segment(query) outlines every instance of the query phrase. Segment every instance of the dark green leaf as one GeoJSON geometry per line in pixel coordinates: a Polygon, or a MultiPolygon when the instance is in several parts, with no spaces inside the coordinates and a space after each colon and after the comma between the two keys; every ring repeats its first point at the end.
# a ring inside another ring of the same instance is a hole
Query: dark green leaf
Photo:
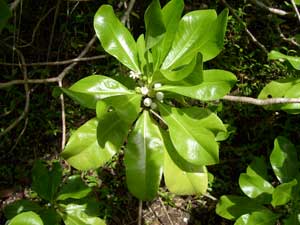
{"type": "Polygon", "coordinates": [[[7,20],[12,16],[12,14],[10,10],[6,1],[4,0],[0,0],[0,34],[2,30],[6,24],[7,20]]]}
{"type": "Polygon", "coordinates": [[[61,223],[61,218],[59,214],[57,213],[55,209],[51,207],[52,208],[44,208],[39,214],[44,224],[45,225],[60,225],[61,223]]]}
{"type": "Polygon", "coordinates": [[[288,216],[289,217],[285,220],[284,221],[284,225],[300,225],[300,213],[298,212],[299,213],[294,213],[288,216]]]}
{"type": "Polygon", "coordinates": [[[277,178],[281,183],[285,183],[290,181],[294,179],[299,171],[299,162],[297,157],[297,152],[294,146],[289,140],[284,137],[279,136],[275,139],[274,143],[274,147],[272,152],[270,156],[270,161],[274,172],[277,178]]]}
{"type": "Polygon", "coordinates": [[[295,179],[290,182],[281,184],[275,188],[275,189],[272,195],[272,201],[271,203],[273,207],[279,206],[280,205],[284,205],[290,201],[293,197],[292,195],[293,193],[293,187],[297,185],[297,180],[295,179]]]}
{"type": "Polygon", "coordinates": [[[278,215],[267,209],[263,209],[265,210],[262,210],[243,215],[236,221],[234,225],[275,225],[278,217],[279,217],[278,215]]]}
{"type": "Polygon", "coordinates": [[[124,86],[115,80],[111,78],[105,76],[99,75],[92,75],[82,79],[78,81],[74,84],[68,89],[62,89],[64,93],[79,103],[83,106],[88,108],[95,109],[96,103],[98,100],[113,96],[133,94],[134,92],[129,90],[124,86]]]}
{"type": "Polygon", "coordinates": [[[183,16],[179,23],[178,28],[171,48],[162,65],[161,69],[174,69],[178,67],[189,63],[196,55],[201,47],[206,43],[209,38],[210,28],[213,23],[217,18],[217,13],[213,10],[198,10],[190,12],[183,16]]]}
{"type": "Polygon", "coordinates": [[[56,196],[58,189],[62,179],[62,168],[59,162],[54,162],[50,171],[48,169],[42,162],[43,161],[37,160],[39,161],[36,161],[33,167],[32,174],[32,189],[42,198],[51,202],[53,201],[56,196]]]}
{"type": "Polygon", "coordinates": [[[221,216],[227,219],[231,220],[235,220],[241,216],[245,214],[254,212],[257,211],[263,210],[267,209],[255,201],[246,197],[234,196],[229,195],[225,196],[225,195],[220,198],[216,208],[216,213],[221,216]]]}
{"type": "Polygon", "coordinates": [[[162,116],[168,125],[170,136],[173,144],[179,155],[187,161],[195,165],[209,165],[214,164],[218,162],[218,145],[212,132],[205,128],[195,124],[195,120],[190,118],[184,114],[184,111],[173,107],[170,107],[164,104],[159,104],[159,108],[162,116]]]}
{"type": "Polygon", "coordinates": [[[94,28],[99,39],[105,51],[112,55],[116,58],[123,64],[133,71],[140,73],[141,72],[139,67],[138,60],[138,56],[136,43],[129,31],[125,27],[118,19],[115,15],[113,10],[110,5],[102,5],[98,10],[95,15],[94,20],[94,28]]]}
{"type": "Polygon", "coordinates": [[[200,166],[199,169],[203,171],[199,172],[188,172],[184,171],[178,167],[172,159],[168,152],[169,151],[165,151],[164,158],[164,177],[165,183],[168,189],[173,193],[180,195],[191,195],[202,194],[206,193],[208,186],[208,175],[205,166],[200,166]]]}
{"type": "Polygon", "coordinates": [[[87,122],[75,131],[71,136],[64,150],[61,155],[67,160],[67,162],[75,168],[81,170],[95,169],[103,165],[116,153],[116,149],[111,148],[110,146],[105,146],[105,148],[101,148],[98,143],[97,138],[97,131],[98,121],[95,117],[87,122]]]}
{"type": "Polygon", "coordinates": [[[9,225],[44,225],[44,224],[39,215],[33,212],[29,211],[30,212],[24,212],[18,215],[11,220],[8,224],[9,225]]]}
{"type": "Polygon", "coordinates": [[[80,176],[81,175],[74,175],[69,177],[68,178],[66,182],[62,187],[59,193],[58,194],[57,200],[64,200],[69,198],[76,199],[80,199],[85,197],[93,190],[85,184],[82,180],[80,176]]]}
{"type": "Polygon", "coordinates": [[[160,131],[157,125],[151,119],[148,111],[144,111],[143,113],[137,121],[134,128],[132,132],[129,136],[128,141],[125,152],[125,157],[126,177],[127,185],[131,193],[138,198],[142,200],[152,200],[156,196],[157,192],[160,182],[162,173],[164,144],[162,138],[160,131]]]}
{"type": "Polygon", "coordinates": [[[145,23],[146,33],[146,45],[147,49],[149,49],[156,45],[163,37],[163,35],[166,31],[162,15],[161,8],[159,0],[152,0],[151,4],[148,7],[145,13],[144,19],[145,23]]]}
{"type": "Polygon", "coordinates": [[[41,210],[41,207],[36,203],[32,201],[26,200],[20,200],[15,202],[14,202],[11,204],[7,205],[4,209],[4,214],[7,219],[10,219],[19,214],[23,212],[31,211],[38,212],[41,210]]]}

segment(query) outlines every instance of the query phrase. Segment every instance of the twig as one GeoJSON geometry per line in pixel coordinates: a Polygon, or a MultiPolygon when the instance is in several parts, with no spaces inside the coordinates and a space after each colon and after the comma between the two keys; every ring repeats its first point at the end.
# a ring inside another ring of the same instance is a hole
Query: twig
{"type": "Polygon", "coordinates": [[[160,197],[158,198],[160,202],[160,204],[161,204],[164,211],[167,217],[170,224],[173,225],[174,225],[173,221],[172,221],[166,208],[160,197]]]}
{"type": "Polygon", "coordinates": [[[202,195],[214,201],[218,201],[218,199],[210,194],[211,193],[206,193],[202,195]]]}
{"type": "MultiPolygon", "coordinates": [[[[61,149],[63,150],[65,146],[66,140],[66,124],[65,109],[64,98],[63,94],[60,95],[61,107],[61,112],[62,128],[62,132],[61,149]]],[[[58,86],[62,88],[62,81],[60,81],[62,80],[58,81],[58,86]]]]}
{"type": "Polygon", "coordinates": [[[10,8],[11,11],[14,11],[21,1],[22,0],[15,0],[15,1],[11,3],[10,8]]]}
{"type": "Polygon", "coordinates": [[[47,62],[49,59],[52,46],[53,39],[55,30],[55,26],[56,26],[57,19],[59,12],[61,1],[62,0],[58,0],[56,5],[56,9],[54,17],[53,25],[52,28],[49,42],[47,54],[47,62]]]}
{"type": "Polygon", "coordinates": [[[223,97],[222,100],[226,100],[228,101],[244,103],[256,105],[263,106],[277,104],[297,103],[300,103],[300,98],[278,98],[262,99],[250,98],[252,97],[236,96],[227,95],[223,97]]]}
{"type": "Polygon", "coordinates": [[[139,208],[138,213],[138,225],[142,225],[142,208],[143,204],[142,200],[139,200],[139,206],[138,210],[139,208]]]}
{"type": "Polygon", "coordinates": [[[60,81],[58,77],[51,77],[53,78],[37,79],[28,79],[27,81],[23,80],[13,80],[8,82],[0,83],[0,89],[9,87],[10,86],[15,85],[26,84],[24,83],[33,84],[39,84],[52,83],[60,81]]]}
{"type": "Polygon", "coordinates": [[[300,14],[298,9],[296,5],[294,0],[291,0],[292,6],[293,4],[294,11],[295,11],[298,18],[300,24],[300,14]]]}
{"type": "Polygon", "coordinates": [[[271,7],[266,6],[263,2],[256,0],[252,0],[252,2],[253,2],[260,7],[270,12],[271,13],[282,16],[287,16],[285,15],[291,14],[283,10],[271,7]]]}
{"type": "Polygon", "coordinates": [[[250,37],[253,42],[258,46],[267,54],[268,54],[268,51],[264,45],[258,41],[254,35],[248,30],[247,26],[242,20],[235,12],[235,10],[225,1],[227,0],[221,0],[223,3],[230,11],[237,20],[243,25],[246,32],[250,37]]]}
{"type": "Polygon", "coordinates": [[[280,26],[279,26],[277,23],[276,28],[280,36],[284,41],[289,42],[289,43],[298,47],[300,47],[300,44],[297,42],[296,42],[294,38],[287,38],[283,33],[281,30],[280,26]]]}
{"type": "Polygon", "coordinates": [[[121,21],[123,24],[127,23],[125,22],[129,20],[129,18],[130,14],[134,6],[135,2],[135,0],[131,0],[129,3],[128,7],[121,19],[121,21]]]}
{"type": "MultiPolygon", "coordinates": [[[[77,58],[66,60],[61,61],[47,62],[43,62],[27,63],[26,66],[54,66],[61,65],[70,64],[74,62],[78,62],[87,61],[95,60],[107,58],[107,55],[100,55],[96,56],[88,57],[77,58]]],[[[9,66],[16,66],[20,64],[12,63],[0,62],[0,65],[9,66]]],[[[22,63],[21,65],[23,65],[22,63]]]]}

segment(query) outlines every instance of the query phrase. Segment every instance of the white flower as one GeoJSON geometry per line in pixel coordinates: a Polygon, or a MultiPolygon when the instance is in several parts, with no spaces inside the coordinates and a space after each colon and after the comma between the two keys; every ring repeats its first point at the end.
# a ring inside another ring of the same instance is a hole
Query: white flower
{"type": "Polygon", "coordinates": [[[164,93],[162,92],[157,92],[156,95],[156,99],[160,101],[162,101],[164,98],[164,93]]]}
{"type": "Polygon", "coordinates": [[[129,73],[129,77],[133,79],[137,79],[141,77],[140,76],[141,74],[137,72],[131,71],[129,73]]]}
{"type": "Polygon", "coordinates": [[[141,87],[141,90],[140,88],[142,95],[146,96],[144,95],[147,95],[149,93],[149,89],[148,88],[144,86],[145,87],[141,87]]]}
{"type": "Polygon", "coordinates": [[[144,106],[149,107],[150,107],[152,103],[152,99],[150,98],[145,98],[143,102],[144,106]]]}

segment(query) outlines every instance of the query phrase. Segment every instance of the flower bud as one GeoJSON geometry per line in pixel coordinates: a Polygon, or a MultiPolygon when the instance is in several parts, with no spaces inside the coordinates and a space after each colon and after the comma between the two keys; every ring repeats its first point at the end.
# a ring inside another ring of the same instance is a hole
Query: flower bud
{"type": "Polygon", "coordinates": [[[150,107],[152,103],[152,99],[147,97],[148,98],[145,98],[143,102],[144,106],[149,107],[150,107]]]}
{"type": "Polygon", "coordinates": [[[156,94],[156,98],[158,101],[162,101],[164,98],[164,93],[162,92],[157,92],[156,94]]]}
{"type": "Polygon", "coordinates": [[[150,106],[152,110],[153,110],[157,109],[157,104],[154,102],[152,102],[150,106]]]}
{"type": "Polygon", "coordinates": [[[143,96],[144,94],[144,96],[148,94],[149,93],[149,89],[146,87],[141,87],[141,92],[143,96]]]}
{"type": "Polygon", "coordinates": [[[158,88],[159,88],[163,85],[160,83],[155,83],[153,87],[155,88],[153,89],[158,88]]]}

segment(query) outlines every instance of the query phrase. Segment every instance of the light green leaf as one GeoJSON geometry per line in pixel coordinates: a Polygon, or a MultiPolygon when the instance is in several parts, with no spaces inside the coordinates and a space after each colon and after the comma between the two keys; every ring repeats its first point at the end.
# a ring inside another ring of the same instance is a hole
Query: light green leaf
{"type": "Polygon", "coordinates": [[[235,223],[234,225],[275,225],[278,217],[278,215],[267,209],[265,209],[263,210],[254,212],[247,214],[242,215],[235,223]]]}
{"type": "Polygon", "coordinates": [[[163,40],[157,45],[152,48],[153,58],[154,56],[155,67],[154,65],[155,70],[159,69],[160,66],[163,60],[164,60],[170,49],[176,33],[179,21],[180,21],[182,12],[184,7],[184,3],[183,0],[171,0],[163,7],[162,11],[163,21],[166,28],[166,31],[163,37],[163,40]]]}
{"type": "Polygon", "coordinates": [[[139,67],[138,60],[138,56],[136,43],[129,31],[125,27],[119,20],[115,15],[113,10],[110,5],[102,5],[98,10],[95,15],[94,20],[94,28],[99,39],[105,51],[112,55],[116,58],[123,64],[133,71],[140,73],[141,72],[139,67]]]}
{"type": "Polygon", "coordinates": [[[12,15],[11,11],[10,10],[6,1],[4,0],[0,0],[0,34],[5,25],[7,21],[12,15]]]}
{"type": "Polygon", "coordinates": [[[203,82],[198,85],[192,86],[179,86],[165,85],[155,90],[172,92],[203,101],[207,101],[216,100],[221,98],[228,93],[236,81],[236,77],[231,73],[227,71],[219,70],[204,70],[203,73],[203,82]]]}
{"type": "Polygon", "coordinates": [[[276,187],[272,195],[272,201],[271,203],[273,207],[279,206],[280,205],[284,205],[290,201],[293,197],[292,198],[293,187],[297,185],[297,180],[295,179],[290,182],[281,184],[276,187]]]}
{"type": "Polygon", "coordinates": [[[164,158],[164,177],[165,183],[168,189],[173,193],[180,195],[190,195],[203,194],[207,191],[208,185],[208,175],[205,166],[200,166],[199,169],[203,170],[200,172],[186,172],[179,168],[171,158],[168,152],[169,151],[165,151],[164,158]]]}
{"type": "Polygon", "coordinates": [[[85,184],[82,180],[80,175],[71,175],[73,176],[69,176],[66,182],[62,187],[58,195],[57,200],[65,200],[70,198],[75,199],[80,199],[85,197],[93,190],[85,184]]]}
{"type": "Polygon", "coordinates": [[[26,200],[18,200],[6,206],[3,211],[6,218],[9,219],[10,219],[23,212],[31,211],[38,212],[41,210],[41,207],[36,203],[32,201],[26,200]]]}
{"type": "Polygon", "coordinates": [[[251,176],[245,173],[241,173],[239,179],[239,183],[240,187],[242,190],[248,197],[252,198],[256,198],[260,200],[261,202],[266,203],[270,203],[271,201],[271,196],[274,190],[273,186],[267,181],[262,178],[263,177],[257,176],[251,175],[251,176]]]}
{"type": "Polygon", "coordinates": [[[270,161],[274,172],[277,178],[281,183],[285,183],[290,181],[294,179],[299,171],[299,163],[298,159],[297,152],[294,145],[287,139],[284,137],[280,136],[275,139],[274,143],[274,147],[272,152],[270,156],[270,161]]]}
{"type": "Polygon", "coordinates": [[[30,212],[24,212],[14,217],[8,224],[9,225],[44,225],[44,224],[39,215],[33,212],[29,211],[30,212]]]}
{"type": "Polygon", "coordinates": [[[292,56],[290,56],[286,55],[274,50],[272,50],[268,55],[268,59],[271,60],[277,60],[275,59],[284,60],[288,60],[291,65],[297,70],[300,70],[300,57],[292,56]]]}
{"type": "Polygon", "coordinates": [[[222,195],[217,205],[216,209],[216,213],[221,216],[227,219],[231,220],[235,220],[244,214],[267,209],[255,201],[246,197],[237,196],[229,195],[222,195]]]}
{"type": "Polygon", "coordinates": [[[126,179],[128,188],[133,195],[142,200],[152,200],[156,196],[158,188],[160,183],[164,158],[163,152],[164,148],[164,145],[160,131],[158,127],[151,118],[148,111],[144,111],[143,113],[137,121],[132,131],[128,138],[128,142],[125,151],[125,157],[126,179]]]}
{"type": "MultiPolygon", "coordinates": [[[[287,98],[300,98],[300,83],[294,85],[286,92],[284,97],[287,98]]],[[[285,104],[280,108],[283,110],[289,113],[296,114],[300,113],[300,103],[294,103],[290,104],[285,104]]]]}
{"type": "Polygon", "coordinates": [[[284,220],[284,225],[300,225],[300,212],[296,212],[298,213],[292,213],[291,216],[290,214],[286,220],[284,220]]]}
{"type": "Polygon", "coordinates": [[[151,4],[150,4],[145,12],[145,14],[144,18],[146,31],[146,45],[147,49],[149,49],[156,45],[162,39],[164,34],[166,31],[162,15],[161,8],[159,0],[152,0],[151,4]]]}
{"type": "Polygon", "coordinates": [[[66,206],[65,211],[63,215],[63,220],[65,224],[66,225],[105,225],[105,222],[101,219],[97,217],[88,215],[85,211],[86,209],[86,205],[82,205],[70,204],[66,206]]]}
{"type": "Polygon", "coordinates": [[[35,163],[32,170],[32,188],[39,196],[45,200],[52,202],[56,196],[58,189],[62,179],[62,168],[59,162],[54,162],[50,171],[47,168],[42,162],[42,161],[39,160],[35,162],[35,163]]]}
{"type": "Polygon", "coordinates": [[[173,143],[179,155],[187,161],[195,165],[209,165],[214,164],[218,162],[218,145],[212,132],[205,128],[200,126],[195,125],[195,121],[186,116],[182,110],[172,107],[170,107],[164,104],[159,104],[159,109],[162,116],[168,125],[170,136],[173,143]]]}
{"type": "Polygon", "coordinates": [[[224,45],[224,38],[226,30],[227,25],[228,9],[224,9],[218,16],[217,20],[214,23],[212,27],[212,31],[209,32],[211,36],[207,42],[200,48],[200,52],[202,53],[204,62],[212,59],[218,55],[221,51],[224,45]]]}
{"type": "Polygon", "coordinates": [[[204,44],[208,41],[209,37],[210,29],[213,23],[217,18],[217,13],[213,10],[198,10],[190,12],[183,16],[179,23],[178,28],[171,48],[162,65],[161,69],[174,69],[178,67],[189,63],[196,55],[204,44]]]}
{"type": "Polygon", "coordinates": [[[95,109],[97,101],[108,97],[115,96],[123,95],[134,94],[134,92],[129,90],[124,86],[117,81],[111,78],[105,76],[99,75],[92,75],[82,79],[78,81],[74,84],[68,89],[62,89],[64,93],[79,103],[83,106],[88,108],[95,109]]]}
{"type": "Polygon", "coordinates": [[[142,74],[146,74],[148,73],[147,68],[148,70],[147,66],[146,49],[146,45],[144,37],[144,34],[142,34],[138,37],[137,42],[138,56],[142,73],[142,74]]]}
{"type": "Polygon", "coordinates": [[[294,0],[294,1],[296,5],[300,5],[300,0],[294,0]]]}
{"type": "Polygon", "coordinates": [[[116,153],[116,149],[114,149],[109,146],[105,146],[105,148],[101,148],[98,143],[97,138],[97,131],[98,121],[95,117],[87,122],[75,131],[71,136],[64,150],[61,154],[64,159],[72,166],[77,169],[82,170],[94,169],[99,167],[103,165],[116,153]]]}
{"type": "Polygon", "coordinates": [[[266,180],[268,179],[267,166],[265,161],[264,158],[260,157],[255,157],[255,158],[247,168],[246,173],[250,176],[258,177],[256,176],[258,176],[266,180]]]}

